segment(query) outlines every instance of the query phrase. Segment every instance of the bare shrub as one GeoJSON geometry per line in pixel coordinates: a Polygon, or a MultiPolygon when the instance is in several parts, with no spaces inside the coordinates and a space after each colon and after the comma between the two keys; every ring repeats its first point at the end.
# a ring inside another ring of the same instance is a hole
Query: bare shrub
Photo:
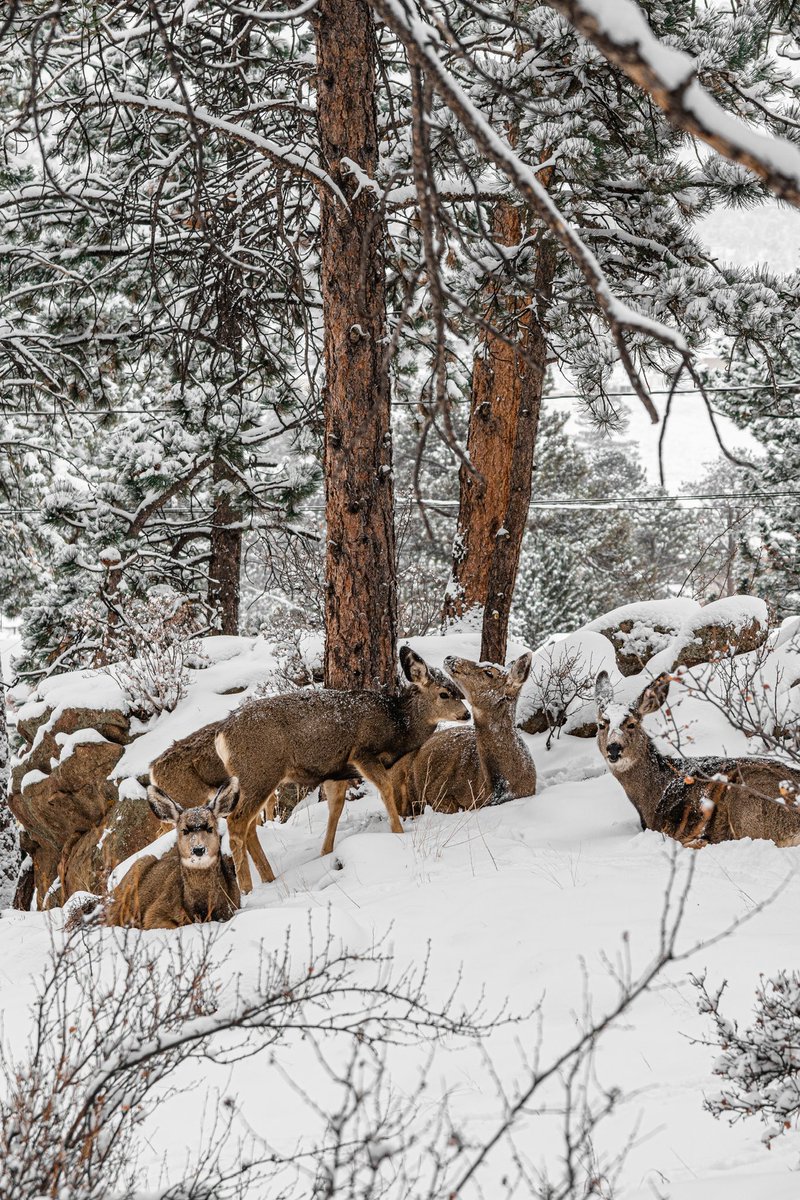
{"type": "Polygon", "coordinates": [[[534,710],[522,725],[530,732],[548,732],[545,749],[550,749],[554,737],[558,737],[572,711],[593,699],[595,679],[598,670],[591,655],[587,656],[579,647],[563,652],[557,642],[535,656],[529,682],[527,707],[534,710]]]}
{"type": "Polygon", "coordinates": [[[119,685],[132,710],[142,718],[172,711],[186,694],[189,665],[199,666],[204,663],[199,635],[204,630],[199,618],[185,599],[171,592],[166,594],[151,594],[146,601],[138,601],[116,611],[122,628],[117,634],[117,660],[104,669],[119,685]]]}

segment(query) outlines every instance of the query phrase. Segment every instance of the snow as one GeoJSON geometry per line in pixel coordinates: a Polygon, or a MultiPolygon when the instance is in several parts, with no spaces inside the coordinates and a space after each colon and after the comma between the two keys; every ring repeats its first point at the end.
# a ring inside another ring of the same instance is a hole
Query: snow
{"type": "Polygon", "coordinates": [[[76,746],[91,743],[103,743],[108,740],[97,730],[93,728],[86,728],[71,734],[60,732],[55,735],[55,742],[62,747],[58,760],[53,761],[52,766],[57,762],[63,762],[73,755],[76,746]]]}
{"type": "Polygon", "coordinates": [[[653,631],[656,627],[679,630],[685,622],[700,611],[700,605],[695,601],[686,597],[672,597],[667,599],[635,602],[618,607],[588,623],[585,629],[601,631],[618,627],[622,622],[631,621],[653,631]]]}
{"type": "MultiPolygon", "coordinates": [[[[391,835],[381,801],[373,790],[345,806],[333,856],[319,857],[328,809],[310,799],[284,823],[260,826],[257,833],[278,877],[274,884],[258,885],[234,920],[219,927],[213,954],[222,976],[245,990],[256,983],[259,950],[271,951],[290,937],[294,954],[302,954],[309,928],[318,939],[326,928],[351,951],[363,952],[388,937],[396,971],[420,962],[430,942],[429,995],[441,999],[457,980],[460,1001],[486,990],[488,1006],[507,1001],[514,1012],[527,1012],[541,1001],[541,1014],[487,1036],[479,1048],[447,1039],[436,1047],[389,1051],[393,1085],[403,1096],[425,1071],[428,1104],[434,1111],[446,1095],[456,1122],[472,1138],[491,1128],[501,1108],[483,1054],[511,1093],[541,1038],[541,1059],[547,1063],[577,1037],[587,991],[597,1015],[614,1003],[617,988],[608,968],[629,956],[635,972],[652,960],[665,890],[674,857],[680,879],[692,862],[696,870],[679,945],[684,949],[713,936],[785,885],[771,905],[724,939],[669,967],[660,983],[600,1039],[595,1070],[602,1085],[619,1087],[627,1099],[597,1133],[598,1153],[611,1154],[637,1129],[622,1171],[617,1200],[723,1200],[795,1200],[800,1133],[789,1130],[766,1153],[757,1120],[729,1126],[704,1111],[701,1099],[719,1088],[712,1071],[716,1050],[696,1043],[712,1033],[708,1018],[699,1015],[689,975],[705,972],[714,987],[727,978],[725,1013],[746,1023],[760,976],[795,963],[794,920],[800,899],[800,851],[747,840],[690,852],[640,829],[637,815],[602,760],[594,740],[562,736],[546,751],[544,735],[525,738],[538,766],[539,794],[476,813],[406,819],[404,835],[391,835]]],[[[225,1095],[235,1096],[243,1119],[280,1149],[314,1145],[320,1125],[265,1055],[218,1064],[187,1059],[178,1081],[189,1090],[164,1098],[142,1132],[141,1153],[151,1187],[162,1169],[176,1178],[199,1144],[203,1109],[225,1095]]],[[[195,670],[185,700],[126,749],[128,764],[118,776],[124,795],[141,795],[138,770],[154,748],[238,704],[247,692],[223,693],[229,687],[253,688],[275,668],[274,651],[259,639],[219,639],[209,644],[206,667],[195,670]]],[[[0,994],[4,1038],[20,1047],[29,1029],[29,1005],[64,914],[6,912],[0,922],[0,994]]],[[[644,720],[661,749],[672,750],[676,726],[685,752],[728,754],[756,751],[694,687],[702,667],[670,687],[671,722],[660,711],[644,720]]],[[[627,704],[644,686],[642,676],[623,679],[614,671],[612,644],[591,628],[551,643],[547,653],[564,656],[572,647],[600,658],[612,675],[616,705],[627,704]]],[[[466,624],[445,636],[408,639],[415,650],[437,667],[449,653],[478,658],[478,633],[466,624]]],[[[558,1130],[535,1114],[525,1126],[530,1153],[554,1166],[562,1150],[558,1130]]],[[[277,1059],[318,1097],[328,1093],[298,1038],[277,1059]]],[[[762,668],[774,674],[800,660],[790,638],[779,639],[762,668]]],[[[141,934],[154,946],[195,945],[198,928],[141,934]]],[[[113,872],[111,887],[141,854],[165,854],[176,840],[173,829],[113,872]]],[[[507,1162],[500,1151],[483,1181],[485,1195],[505,1194],[498,1179],[507,1162]]],[[[638,614],[653,621],[656,610],[691,624],[700,614],[670,603],[638,614]]],[[[749,599],[719,610],[740,623],[756,612],[749,599]]],[[[112,931],[94,930],[89,935],[113,957],[112,931]]],[[[614,612],[591,623],[607,627],[614,612]]],[[[512,643],[509,660],[525,649],[512,643]]]]}
{"type": "MultiPolygon", "coordinates": [[[[329,919],[335,935],[353,950],[365,949],[377,936],[390,935],[396,965],[420,961],[421,947],[431,939],[431,993],[442,996],[463,966],[459,996],[475,995],[485,984],[490,1002],[508,998],[514,1010],[526,1009],[543,997],[543,1053],[548,1059],[574,1037],[580,1019],[583,957],[597,1012],[613,1001],[615,989],[600,954],[617,955],[624,931],[635,968],[650,960],[670,857],[660,835],[638,832],[636,816],[616,782],[606,774],[584,779],[580,763],[587,748],[600,761],[594,744],[562,739],[557,750],[573,777],[530,798],[477,814],[424,815],[398,836],[390,834],[375,794],[346,806],[334,856],[318,858],[326,814],[324,805],[307,807],[284,825],[264,826],[259,837],[280,875],[275,885],[258,885],[242,913],[220,929],[215,959],[247,982],[254,973],[258,946],[277,947],[288,933],[300,938],[309,920],[317,933],[329,919]]],[[[600,1149],[617,1146],[639,1121],[639,1133],[623,1172],[620,1200],[644,1200],[660,1193],[692,1200],[725,1195],[725,1200],[757,1200],[790,1195],[781,1187],[800,1150],[798,1133],[788,1133],[766,1154],[757,1123],[727,1127],[702,1110],[702,1095],[716,1086],[711,1071],[715,1051],[689,1042],[710,1032],[697,1012],[687,973],[708,968],[710,980],[729,979],[728,1008],[744,1019],[749,1012],[759,972],[785,965],[800,894],[800,850],[780,850],[762,842],[711,846],[695,857],[697,871],[682,945],[717,931],[765,897],[789,875],[787,886],[772,908],[719,944],[669,970],[665,982],[601,1041],[596,1070],[604,1084],[620,1086],[630,1098],[599,1135],[600,1149]]],[[[236,1097],[245,1118],[262,1131],[281,1147],[314,1137],[315,1124],[300,1125],[295,1102],[263,1058],[224,1067],[187,1063],[182,1078],[193,1090],[164,1101],[144,1131],[143,1152],[152,1169],[180,1170],[200,1127],[199,1115],[211,1088],[236,1097]]],[[[0,923],[0,990],[3,997],[5,1036],[20,1042],[35,981],[47,957],[51,929],[58,938],[60,915],[9,913],[0,923]]],[[[454,1111],[472,1133],[490,1122],[495,1106],[479,1048],[442,1046],[428,1069],[429,1088],[439,1095],[447,1088],[454,1111]]],[[[519,1046],[532,1053],[538,1032],[533,1021],[492,1035],[483,1047],[509,1086],[522,1072],[519,1046]]],[[[394,1062],[398,1087],[408,1086],[427,1053],[404,1050],[394,1062]]],[[[197,930],[142,934],[157,943],[179,938],[191,943],[197,930]]],[[[540,739],[529,739],[539,762],[547,763],[540,739]]],[[[678,851],[681,868],[693,852],[678,851]]],[[[166,850],[174,832],[159,841],[166,850]]]]}
{"type": "Polygon", "coordinates": [[[189,681],[186,694],[173,711],[162,717],[152,728],[129,744],[110,776],[126,787],[126,781],[146,776],[151,762],[173,743],[212,721],[221,721],[244,700],[250,697],[256,687],[269,681],[281,666],[274,645],[261,638],[221,637],[203,638],[202,649],[207,665],[188,671],[189,681]]]}

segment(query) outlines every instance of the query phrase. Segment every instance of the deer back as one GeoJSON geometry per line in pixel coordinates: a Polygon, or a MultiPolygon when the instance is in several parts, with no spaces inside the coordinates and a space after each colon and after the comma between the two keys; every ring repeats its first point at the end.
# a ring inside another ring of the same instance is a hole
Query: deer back
{"type": "Polygon", "coordinates": [[[227,778],[226,770],[216,751],[215,738],[220,722],[213,722],[202,727],[188,736],[175,742],[151,763],[150,774],[152,782],[163,791],[172,796],[184,807],[206,805],[217,789],[227,778]]]}

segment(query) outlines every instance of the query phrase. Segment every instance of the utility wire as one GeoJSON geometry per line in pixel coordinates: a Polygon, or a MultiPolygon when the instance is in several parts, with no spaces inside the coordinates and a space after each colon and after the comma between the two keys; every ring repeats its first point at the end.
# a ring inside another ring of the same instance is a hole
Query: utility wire
{"type": "MultiPolygon", "coordinates": [[[[149,416],[171,414],[177,416],[182,415],[173,408],[161,407],[142,409],[109,408],[105,409],[63,409],[55,408],[51,410],[7,410],[1,415],[24,417],[39,417],[51,419],[55,417],[91,416],[102,417],[116,415],[149,416]]],[[[800,391],[800,381],[795,383],[723,385],[704,388],[706,394],[765,390],[773,392],[786,391],[800,391]]],[[[578,393],[563,393],[558,392],[545,395],[544,400],[586,399],[578,393]]],[[[417,400],[396,400],[391,402],[393,407],[415,407],[424,402],[417,400]]],[[[604,392],[604,397],[613,398],[634,397],[636,393],[631,391],[604,392]]],[[[695,395],[700,394],[701,388],[680,388],[674,395],[690,394],[695,395]]],[[[668,395],[671,389],[649,389],[649,395],[668,395]]],[[[458,404],[469,403],[468,398],[451,401],[458,404]]]]}
{"type": "MultiPolygon", "coordinates": [[[[640,495],[605,497],[547,498],[533,498],[530,503],[531,509],[625,508],[648,504],[678,504],[691,508],[709,508],[707,501],[753,500],[759,503],[775,503],[788,499],[800,499],[800,491],[770,493],[750,492],[735,492],[667,495],[640,495]]],[[[421,498],[408,496],[396,498],[398,503],[422,504],[436,508],[457,508],[460,501],[453,499],[421,498]]],[[[212,520],[211,515],[185,508],[170,508],[163,510],[165,514],[190,516],[206,523],[212,520]]],[[[0,516],[41,513],[41,507],[0,507],[0,516]]],[[[316,513],[325,511],[325,505],[307,505],[294,509],[295,513],[316,513]]],[[[80,508],[78,515],[89,510],[80,508]]]]}

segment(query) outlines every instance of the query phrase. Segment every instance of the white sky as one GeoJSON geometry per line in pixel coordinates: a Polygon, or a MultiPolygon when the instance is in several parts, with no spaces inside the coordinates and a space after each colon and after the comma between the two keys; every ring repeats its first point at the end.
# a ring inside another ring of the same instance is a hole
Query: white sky
{"type": "MultiPolygon", "coordinates": [[[[720,261],[749,265],[762,263],[777,271],[791,271],[800,265],[800,211],[771,202],[753,210],[721,210],[702,221],[699,227],[710,253],[720,261]]],[[[702,399],[694,394],[675,399],[666,436],[664,457],[666,484],[671,491],[680,491],[682,483],[702,477],[706,466],[718,459],[719,453],[702,399]]],[[[630,422],[626,431],[614,440],[636,442],[643,466],[654,481],[658,479],[657,447],[662,425],[652,425],[638,399],[617,402],[628,405],[630,422]]],[[[723,418],[717,419],[726,446],[732,450],[756,450],[757,442],[723,418]]],[[[613,390],[626,390],[630,386],[621,375],[613,390]]],[[[666,397],[655,396],[654,403],[662,414],[666,397]]],[[[558,390],[568,390],[568,381],[559,381],[558,390]]],[[[574,402],[565,402],[573,412],[574,402]]],[[[654,387],[664,387],[663,383],[654,383],[654,387]]]]}

